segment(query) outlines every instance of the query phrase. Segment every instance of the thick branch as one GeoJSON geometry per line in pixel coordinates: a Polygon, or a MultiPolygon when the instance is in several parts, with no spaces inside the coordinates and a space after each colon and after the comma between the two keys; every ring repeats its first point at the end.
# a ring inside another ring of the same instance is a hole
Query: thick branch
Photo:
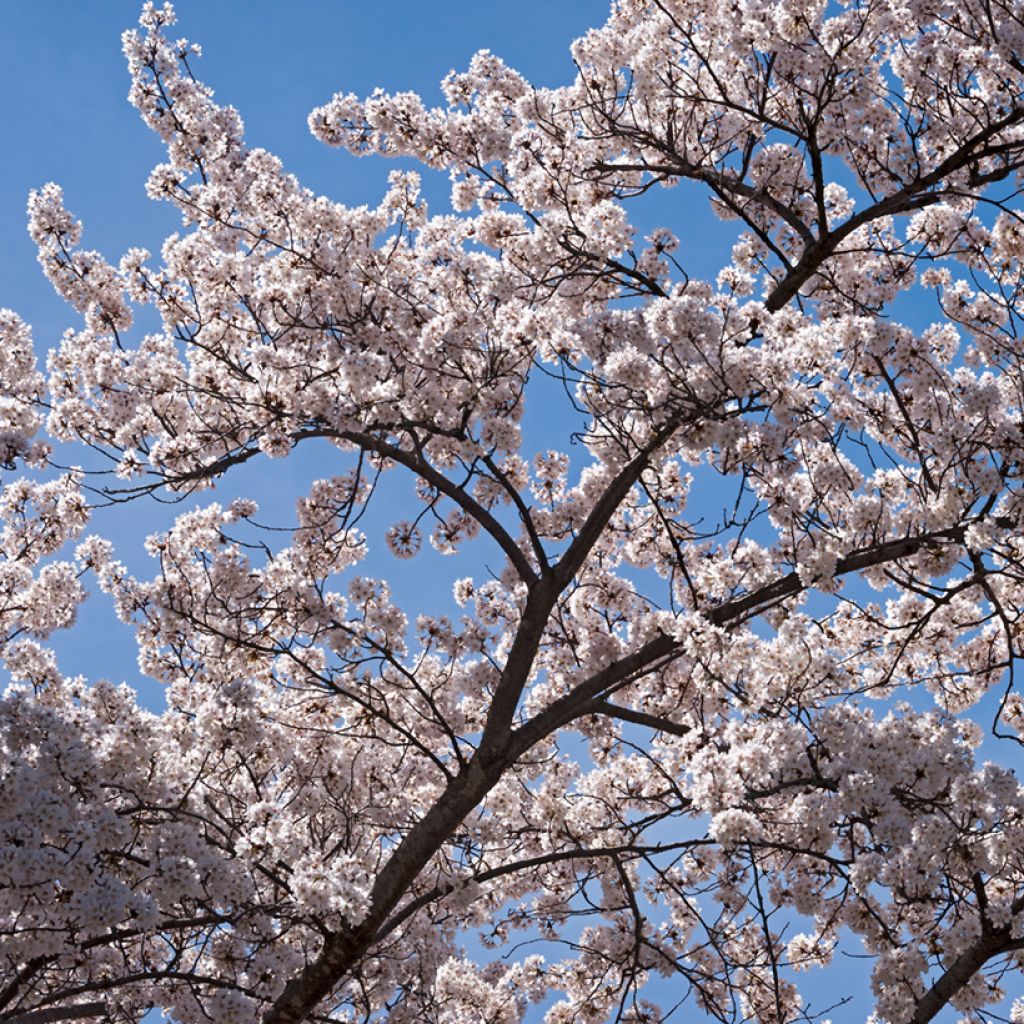
{"type": "Polygon", "coordinates": [[[662,660],[675,654],[679,642],[667,635],[661,633],[632,654],[613,662],[594,674],[570,692],[549,705],[513,733],[512,746],[517,755],[526,751],[557,729],[584,714],[590,713],[589,700],[614,690],[630,680],[653,671],[662,660]]]}
{"type": "MultiPolygon", "coordinates": [[[[961,954],[923,996],[918,1001],[910,1024],[928,1024],[989,960],[1002,953],[1021,948],[1022,944],[1019,939],[1012,939],[1011,927],[993,928],[985,915],[984,887],[980,888],[978,896],[982,925],[981,935],[976,942],[961,954]]],[[[1020,896],[1010,905],[1010,915],[1015,916],[1024,910],[1024,896],[1020,896]]]]}
{"type": "Polygon", "coordinates": [[[693,728],[684,724],[676,723],[662,717],[613,704],[606,700],[600,700],[592,703],[588,713],[598,714],[646,727],[658,732],[663,732],[679,736],[689,735],[693,728]]]}
{"type": "Polygon", "coordinates": [[[1008,931],[992,934],[985,934],[956,959],[953,963],[918,1001],[909,1024],[926,1024],[932,1020],[948,1005],[951,1000],[991,958],[1011,948],[1013,944],[1009,938],[1008,931]]]}
{"type": "Polygon", "coordinates": [[[48,1024],[61,1021],[105,1016],[107,1011],[106,1003],[101,1002],[90,1002],[64,1007],[55,1007],[31,1011],[13,1016],[0,1017],[3,1024],[48,1024]]]}
{"type": "Polygon", "coordinates": [[[365,952],[414,879],[469,812],[477,806],[499,779],[505,768],[503,761],[487,762],[477,754],[459,776],[451,781],[442,795],[418,823],[412,827],[377,877],[370,894],[371,911],[359,925],[334,932],[326,940],[320,954],[291,980],[263,1018],[263,1024],[295,1024],[306,1019],[310,1012],[337,984],[365,952]]]}
{"type": "MultiPolygon", "coordinates": [[[[850,554],[837,560],[835,571],[836,577],[916,555],[924,546],[940,542],[963,542],[966,525],[959,526],[883,543],[850,554]]],[[[806,589],[797,572],[792,572],[765,586],[715,607],[708,612],[708,618],[717,626],[727,626],[764,611],[787,597],[793,596],[806,589]]]]}

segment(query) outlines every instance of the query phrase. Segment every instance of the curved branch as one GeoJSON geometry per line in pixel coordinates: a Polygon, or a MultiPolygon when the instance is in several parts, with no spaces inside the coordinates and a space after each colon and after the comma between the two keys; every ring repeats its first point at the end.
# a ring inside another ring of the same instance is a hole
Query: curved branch
{"type": "Polygon", "coordinates": [[[911,212],[936,203],[941,199],[943,193],[930,191],[951,175],[992,153],[981,147],[1000,132],[1024,121],[1024,107],[1017,107],[966,141],[929,173],[907,184],[902,188],[884,197],[850,218],[835,229],[824,233],[815,244],[806,248],[800,260],[775,288],[765,304],[769,311],[776,312],[784,307],[813,275],[824,261],[834,253],[839,243],[861,227],[884,216],[911,212]]]}
{"type": "Polygon", "coordinates": [[[370,434],[356,431],[333,431],[325,429],[317,432],[318,436],[339,438],[358,445],[366,450],[371,450],[404,466],[418,475],[438,491],[453,501],[474,518],[502,549],[522,580],[528,584],[536,580],[537,574],[522,550],[498,520],[463,488],[455,484],[420,455],[402,449],[370,434]]]}
{"type": "Polygon", "coordinates": [[[928,1024],[948,1005],[950,1001],[990,959],[1002,953],[1021,948],[1024,944],[1010,939],[1008,929],[993,933],[983,934],[981,938],[960,955],[917,1002],[910,1024],[928,1024]]]}
{"type": "Polygon", "coordinates": [[[79,1004],[67,1007],[56,1007],[30,1011],[11,1017],[0,1017],[4,1024],[50,1024],[54,1022],[87,1018],[105,1017],[107,1013],[107,1007],[105,1003],[99,1001],[79,1004]]]}
{"type": "MultiPolygon", "coordinates": [[[[714,845],[714,840],[701,838],[654,845],[626,845],[610,847],[580,848],[552,852],[498,866],[469,876],[465,881],[481,884],[511,874],[568,860],[621,856],[634,857],[643,857],[700,846],[714,845]]],[[[375,942],[384,938],[403,922],[425,906],[454,892],[458,886],[453,883],[443,887],[438,886],[402,907],[396,914],[383,925],[374,937],[375,942]]]]}

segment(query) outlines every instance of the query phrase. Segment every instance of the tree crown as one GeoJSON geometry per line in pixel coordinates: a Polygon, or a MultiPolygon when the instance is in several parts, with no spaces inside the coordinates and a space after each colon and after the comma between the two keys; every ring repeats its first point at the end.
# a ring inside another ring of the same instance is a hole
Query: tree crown
{"type": "Polygon", "coordinates": [[[1014,771],[1024,717],[1015,677],[1024,593],[1020,180],[1024,157],[1024,22],[1017,4],[995,0],[719,3],[715,0],[618,0],[607,23],[576,41],[572,84],[537,89],[488,51],[444,81],[445,107],[430,111],[415,94],[337,95],[309,116],[316,137],[354,153],[408,157],[451,176],[451,212],[431,214],[413,172],[395,172],[378,207],[349,208],[304,189],[271,153],[246,146],[240,116],[193,76],[196,47],[169,34],[173,9],[149,5],[124,41],[134,105],[168,150],[146,187],[184,219],[158,255],[132,248],[116,266],[81,245],[81,226],[51,183],[31,195],[28,224],[45,274],[82,319],[37,371],[27,327],[9,310],[0,314],[0,461],[33,469],[0,494],[0,655],[13,682],[1,702],[0,1021],[135,1020],[156,1005],[181,1022],[416,1021],[665,1021],[683,1002],[714,1018],[784,1024],[829,1012],[800,989],[798,973],[851,951],[871,957],[875,1020],[924,1024],[950,1005],[974,1021],[997,1019],[1024,952],[1024,792],[1014,771]],[[263,536],[252,498],[193,502],[149,542],[152,578],[128,570],[111,541],[85,533],[94,504],[183,497],[230,484],[242,463],[296,457],[315,445],[326,472],[299,499],[288,536],[263,536]],[[88,575],[135,630],[141,671],[166,684],[167,710],[145,711],[129,688],[63,674],[45,640],[73,622],[88,575]],[[658,215],[683,222],[639,237],[632,212],[649,191],[703,192],[736,233],[731,262],[710,282],[686,273],[685,209],[664,202],[658,215]],[[464,559],[466,575],[428,609],[406,608],[360,566],[380,533],[395,558],[415,558],[424,546],[464,559]],[[522,440],[540,385],[566,402],[540,451],[522,440]],[[393,475],[411,480],[406,512],[384,524],[379,482],[393,475]],[[81,470],[56,471],[55,442],[83,446],[81,470]],[[160,319],[150,334],[132,326],[141,306],[160,319]]]}

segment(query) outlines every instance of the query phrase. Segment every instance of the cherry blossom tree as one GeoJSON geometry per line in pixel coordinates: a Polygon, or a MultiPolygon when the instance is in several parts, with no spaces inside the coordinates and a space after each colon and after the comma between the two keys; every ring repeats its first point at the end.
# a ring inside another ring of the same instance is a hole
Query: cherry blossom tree
{"type": "Polygon", "coordinates": [[[537,89],[487,51],[444,81],[445,108],[429,110],[415,94],[336,95],[309,116],[316,137],[354,153],[409,157],[450,177],[452,213],[430,214],[413,173],[395,172],[379,207],[351,209],[304,189],[270,153],[245,146],[241,118],[193,77],[196,47],[169,34],[173,10],[149,6],[124,40],[134,105],[168,148],[147,189],[184,218],[158,256],[133,248],[115,265],[81,246],[81,227],[52,183],[31,196],[28,216],[44,272],[82,319],[49,355],[47,383],[34,364],[28,328],[10,311],[0,315],[0,461],[29,467],[0,494],[0,641],[10,685],[0,704],[0,1021],[137,1020],[152,1006],[183,1022],[648,1022],[697,1018],[782,1024],[831,1012],[807,993],[820,973],[841,1003],[846,953],[869,958],[875,1021],[922,1024],[954,1009],[967,1021],[1023,1019],[1024,895],[1024,791],[1017,776],[1024,712],[1014,668],[1024,643],[1024,220],[1017,209],[1024,165],[1024,12],[1015,0],[617,0],[606,24],[575,43],[571,85],[537,89]],[[92,579],[136,633],[141,671],[166,684],[167,710],[143,710],[131,688],[64,674],[46,639],[71,623],[92,579]],[[258,504],[245,494],[218,502],[244,463],[271,463],[315,448],[324,467],[285,535],[261,532],[258,504]],[[404,607],[359,565],[384,532],[395,559],[416,558],[424,544],[460,559],[466,575],[425,609],[404,607]],[[150,537],[151,575],[130,572],[110,540],[86,532],[96,503],[183,501],[171,527],[150,537]],[[731,260],[711,282],[687,275],[688,211],[701,193],[735,236],[731,260]],[[546,451],[523,444],[539,391],[565,397],[546,451]],[[383,522],[382,480],[410,481],[406,515],[383,522]],[[637,238],[646,193],[678,187],[654,207],[666,226],[637,238]],[[82,469],[57,471],[53,443],[79,446],[82,469]],[[157,330],[131,326],[141,306],[157,330]]]}

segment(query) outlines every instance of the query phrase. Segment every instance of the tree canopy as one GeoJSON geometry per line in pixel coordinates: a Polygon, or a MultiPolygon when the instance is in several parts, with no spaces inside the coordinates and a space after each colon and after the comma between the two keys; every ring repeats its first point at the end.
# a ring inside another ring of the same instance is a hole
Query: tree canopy
{"type": "Polygon", "coordinates": [[[616,0],[606,24],[575,42],[565,87],[538,89],[486,50],[443,82],[445,106],[431,110],[413,93],[334,96],[308,117],[314,136],[351,152],[408,158],[451,179],[450,211],[430,212],[413,171],[393,171],[379,206],[350,208],[305,189],[271,153],[245,145],[241,117],[194,77],[196,47],[172,35],[173,9],[149,4],[124,41],[134,105],[168,150],[146,187],[184,220],[157,255],[131,248],[116,264],[81,246],[82,227],[53,183],[31,194],[28,226],[46,276],[79,317],[39,371],[28,327],[11,311],[0,312],[0,653],[10,685],[0,703],[0,1022],[137,1021],[153,1006],[184,1024],[631,1022],[700,1018],[780,1024],[845,1013],[844,956],[869,958],[874,1021],[924,1024],[952,1006],[966,1021],[1023,1020],[1024,913],[1024,792],[1018,775],[1024,700],[1015,671],[1024,641],[1024,216],[1024,12],[1016,0],[616,0]],[[90,581],[107,594],[138,643],[140,671],[166,685],[166,710],[146,710],[130,686],[68,674],[47,639],[72,624],[90,581]],[[248,462],[267,474],[312,448],[323,467],[285,533],[267,528],[249,495],[214,501],[248,462]],[[423,607],[407,607],[363,563],[382,536],[395,559],[416,559],[425,545],[461,561],[466,574],[423,607]],[[94,507],[112,503],[128,516],[153,499],[183,502],[171,528],[149,537],[150,576],[128,569],[113,538],[89,532],[94,507]],[[735,244],[713,281],[687,273],[687,206],[708,200],[735,244]],[[379,497],[392,477],[411,482],[400,518],[379,497]],[[525,416],[545,418],[550,448],[523,442],[525,416]],[[665,224],[641,237],[634,210],[665,224]]]}

